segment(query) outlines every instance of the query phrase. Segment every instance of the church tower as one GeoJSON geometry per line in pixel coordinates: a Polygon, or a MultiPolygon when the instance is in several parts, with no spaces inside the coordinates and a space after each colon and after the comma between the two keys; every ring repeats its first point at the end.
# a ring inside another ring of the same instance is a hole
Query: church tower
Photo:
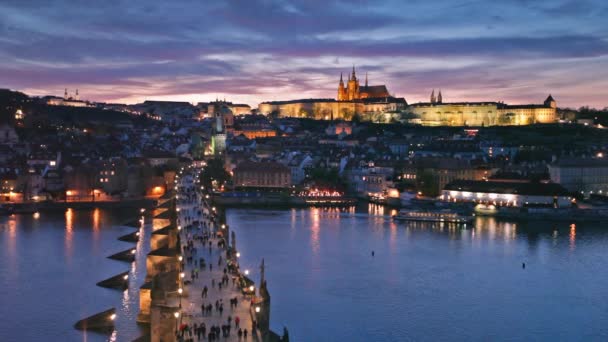
{"type": "Polygon", "coordinates": [[[356,77],[355,69],[354,65],[352,71],[352,75],[349,79],[347,87],[347,99],[350,101],[354,100],[359,99],[359,82],[356,77]]]}
{"type": "Polygon", "coordinates": [[[441,91],[440,89],[437,97],[437,103],[441,104],[442,102],[442,96],[441,91]]]}
{"type": "Polygon", "coordinates": [[[431,104],[435,104],[436,103],[436,99],[434,91],[434,90],[433,88],[430,98],[430,102],[431,104]]]}
{"type": "Polygon", "coordinates": [[[343,77],[342,73],[341,72],[340,78],[338,90],[337,100],[339,101],[343,101],[347,100],[346,90],[344,86],[343,77]]]}

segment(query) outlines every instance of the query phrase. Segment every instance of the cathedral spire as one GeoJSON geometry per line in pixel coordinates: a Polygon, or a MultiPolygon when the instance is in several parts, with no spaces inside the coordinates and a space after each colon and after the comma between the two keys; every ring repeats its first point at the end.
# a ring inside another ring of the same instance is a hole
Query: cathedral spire
{"type": "Polygon", "coordinates": [[[368,85],[368,74],[366,71],[365,80],[365,86],[367,89],[368,85]]]}
{"type": "Polygon", "coordinates": [[[343,75],[341,72],[340,79],[340,84],[343,85],[343,75]]]}
{"type": "Polygon", "coordinates": [[[437,101],[437,102],[441,104],[442,102],[442,96],[441,91],[440,89],[438,94],[437,101]]]}
{"type": "Polygon", "coordinates": [[[430,103],[432,103],[432,104],[436,103],[436,99],[435,95],[434,90],[433,88],[432,93],[430,99],[430,103]]]}
{"type": "Polygon", "coordinates": [[[353,65],[352,74],[352,80],[356,80],[355,67],[355,65],[353,65]]]}

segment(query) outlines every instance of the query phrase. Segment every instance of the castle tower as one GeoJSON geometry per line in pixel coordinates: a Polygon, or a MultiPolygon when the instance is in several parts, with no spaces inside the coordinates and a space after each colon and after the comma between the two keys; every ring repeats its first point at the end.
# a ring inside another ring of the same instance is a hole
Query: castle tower
{"type": "Polygon", "coordinates": [[[434,90],[433,88],[432,93],[430,97],[430,102],[431,104],[435,104],[436,103],[436,99],[434,91],[434,90]]]}
{"type": "Polygon", "coordinates": [[[359,82],[356,77],[355,67],[353,66],[351,78],[350,76],[347,87],[347,99],[350,101],[354,100],[359,99],[359,82]]]}
{"type": "Polygon", "coordinates": [[[544,102],[544,105],[547,107],[553,108],[557,108],[557,106],[556,102],[553,98],[550,94],[544,102]]]}
{"type": "Polygon", "coordinates": [[[338,101],[343,101],[347,100],[346,91],[345,86],[344,88],[343,76],[341,72],[340,78],[338,90],[338,95],[337,97],[338,101]]]}
{"type": "Polygon", "coordinates": [[[440,89],[437,97],[437,103],[441,104],[442,102],[442,96],[441,91],[440,89]]]}
{"type": "Polygon", "coordinates": [[[65,88],[64,93],[64,99],[68,99],[68,92],[67,88],[65,88]]]}

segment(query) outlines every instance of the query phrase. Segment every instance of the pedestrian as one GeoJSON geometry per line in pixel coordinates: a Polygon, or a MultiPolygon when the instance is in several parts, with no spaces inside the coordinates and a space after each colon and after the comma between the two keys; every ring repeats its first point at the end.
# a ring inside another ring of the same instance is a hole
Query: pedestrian
{"type": "Polygon", "coordinates": [[[246,340],[248,333],[248,332],[246,328],[243,330],[244,337],[246,340]]]}
{"type": "Polygon", "coordinates": [[[239,316],[235,316],[234,323],[235,321],[235,328],[239,328],[240,323],[240,319],[239,316]]]}

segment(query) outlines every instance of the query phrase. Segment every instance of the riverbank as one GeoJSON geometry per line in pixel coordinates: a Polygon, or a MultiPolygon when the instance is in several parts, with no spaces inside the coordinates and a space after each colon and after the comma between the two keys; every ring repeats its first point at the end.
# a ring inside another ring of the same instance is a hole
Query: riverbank
{"type": "Polygon", "coordinates": [[[287,195],[282,193],[262,192],[224,192],[226,193],[214,194],[211,197],[213,203],[226,207],[280,207],[284,208],[299,207],[342,207],[355,205],[358,202],[356,198],[346,197],[307,197],[287,195]]]}
{"type": "Polygon", "coordinates": [[[132,199],[125,199],[117,201],[56,201],[33,202],[23,203],[5,203],[1,205],[7,215],[12,213],[19,214],[29,214],[42,211],[53,211],[64,210],[70,208],[79,210],[96,209],[94,208],[104,209],[129,208],[151,208],[157,204],[157,199],[151,198],[136,198],[132,199]]]}

